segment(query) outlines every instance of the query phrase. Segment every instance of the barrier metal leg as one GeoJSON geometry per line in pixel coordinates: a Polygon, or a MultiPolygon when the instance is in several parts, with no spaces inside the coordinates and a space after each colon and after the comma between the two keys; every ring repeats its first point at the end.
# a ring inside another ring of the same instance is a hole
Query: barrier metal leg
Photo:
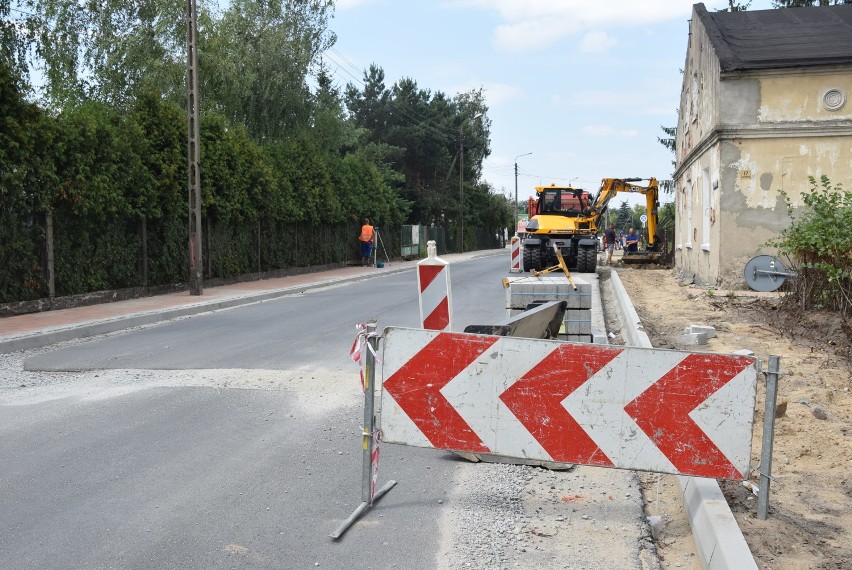
{"type": "Polygon", "coordinates": [[[333,539],[337,539],[347,531],[356,520],[397,483],[393,480],[389,481],[380,489],[374,492],[374,477],[377,467],[378,456],[374,457],[375,416],[374,412],[375,396],[375,355],[378,351],[379,337],[375,334],[376,324],[372,322],[367,325],[367,338],[366,357],[364,423],[364,427],[362,431],[362,490],[361,494],[362,502],[348,518],[330,535],[333,539]]]}
{"type": "Polygon", "coordinates": [[[758,491],[757,518],[761,520],[766,520],[768,516],[769,496],[771,477],[771,467],[774,438],[774,429],[780,359],[780,356],[769,356],[769,366],[766,375],[766,386],[764,420],[761,453],[761,459],[759,467],[760,479],[758,491]]]}

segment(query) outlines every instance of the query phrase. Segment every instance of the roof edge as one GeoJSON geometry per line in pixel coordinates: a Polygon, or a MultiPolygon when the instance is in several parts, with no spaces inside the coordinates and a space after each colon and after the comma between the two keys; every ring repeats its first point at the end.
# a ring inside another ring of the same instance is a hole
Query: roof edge
{"type": "Polygon", "coordinates": [[[719,61],[721,70],[726,70],[735,69],[742,65],[740,59],[736,56],[723,36],[715,21],[702,2],[694,5],[694,14],[702,24],[719,61]]]}

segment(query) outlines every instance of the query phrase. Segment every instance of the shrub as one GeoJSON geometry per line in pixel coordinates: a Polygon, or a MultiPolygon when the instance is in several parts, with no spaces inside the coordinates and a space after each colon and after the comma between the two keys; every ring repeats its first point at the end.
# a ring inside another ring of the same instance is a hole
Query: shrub
{"type": "Polygon", "coordinates": [[[780,237],[766,244],[776,247],[780,253],[792,259],[799,274],[794,287],[796,297],[803,308],[818,306],[837,311],[845,315],[852,313],[852,229],[852,192],[843,189],[840,182],[833,187],[828,177],[823,175],[818,184],[814,177],[808,177],[811,185],[810,191],[801,193],[804,208],[794,209],[788,196],[783,195],[793,224],[781,232],[780,237]]]}

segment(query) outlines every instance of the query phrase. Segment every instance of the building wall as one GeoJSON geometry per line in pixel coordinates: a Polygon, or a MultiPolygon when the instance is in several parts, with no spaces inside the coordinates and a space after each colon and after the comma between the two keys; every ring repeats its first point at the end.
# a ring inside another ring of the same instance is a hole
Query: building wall
{"type": "Polygon", "coordinates": [[[719,175],[720,171],[719,144],[712,141],[716,128],[726,111],[716,104],[720,98],[719,64],[703,26],[698,18],[693,18],[683,77],[676,146],[676,162],[679,166],[690,160],[675,178],[675,267],[683,279],[703,283],[718,272],[720,239],[718,219],[719,205],[719,175]]]}
{"type": "Polygon", "coordinates": [[[783,195],[787,195],[795,208],[801,205],[801,193],[810,189],[809,177],[818,178],[825,173],[833,182],[843,182],[847,187],[852,178],[852,136],[791,136],[786,137],[735,139],[721,143],[722,183],[723,192],[720,197],[720,230],[724,245],[720,248],[719,273],[715,284],[736,289],[744,287],[743,268],[750,258],[761,253],[775,254],[775,249],[763,245],[776,236],[791,223],[783,195]]]}
{"type": "Polygon", "coordinates": [[[852,94],[852,68],[817,71],[805,68],[721,75],[718,62],[699,18],[693,17],[684,75],[677,139],[675,267],[681,278],[705,287],[744,288],[743,268],[753,255],[776,252],[765,244],[791,223],[783,195],[789,196],[794,207],[801,204],[801,193],[810,189],[809,175],[817,179],[824,174],[848,187],[852,184],[852,102],[842,100],[852,94]]]}
{"type": "Polygon", "coordinates": [[[848,95],[852,93],[852,73],[848,70],[841,72],[803,74],[804,70],[799,70],[798,74],[766,77],[760,79],[762,98],[760,106],[758,121],[764,124],[783,122],[809,122],[826,123],[852,119],[852,105],[849,101],[839,110],[828,110],[823,103],[825,95],[833,89],[840,89],[848,95]]]}

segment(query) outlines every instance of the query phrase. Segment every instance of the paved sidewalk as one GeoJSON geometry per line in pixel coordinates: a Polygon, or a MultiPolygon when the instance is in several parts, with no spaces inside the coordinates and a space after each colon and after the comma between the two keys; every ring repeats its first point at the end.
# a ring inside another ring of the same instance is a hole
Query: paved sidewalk
{"type": "MultiPolygon", "coordinates": [[[[39,347],[58,342],[101,334],[184,316],[261,301],[342,282],[358,281],[414,269],[416,261],[386,263],[383,268],[355,266],[291,276],[205,288],[203,296],[191,296],[188,291],[79,307],[0,318],[0,353],[39,347]]],[[[492,255],[506,255],[507,269],[509,264],[508,250],[496,249],[444,255],[440,257],[451,263],[492,255]]]]}

